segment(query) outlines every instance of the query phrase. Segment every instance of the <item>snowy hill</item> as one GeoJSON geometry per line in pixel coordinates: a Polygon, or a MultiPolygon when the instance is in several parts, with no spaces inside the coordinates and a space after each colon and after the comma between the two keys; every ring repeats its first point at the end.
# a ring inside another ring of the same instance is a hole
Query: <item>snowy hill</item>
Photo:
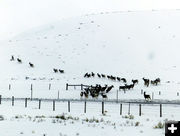
{"type": "MultiPolygon", "coordinates": [[[[64,88],[65,83],[73,83],[96,84],[96,83],[121,85],[123,83],[114,82],[104,79],[84,79],[83,75],[87,72],[101,73],[111,75],[128,78],[128,83],[130,83],[131,79],[138,79],[141,81],[141,85],[136,89],[139,90],[143,87],[142,77],[146,77],[152,79],[159,77],[162,79],[162,85],[155,88],[161,89],[167,88],[167,80],[171,83],[168,88],[176,92],[180,86],[178,86],[180,69],[179,52],[180,32],[178,29],[180,22],[180,11],[176,10],[172,11],[155,11],[133,12],[109,12],[93,15],[89,15],[63,20],[59,22],[31,30],[15,37],[6,42],[1,43],[0,48],[0,63],[2,64],[0,68],[1,74],[0,78],[3,84],[11,81],[12,79],[18,81],[24,81],[26,76],[39,81],[42,77],[46,81],[52,79],[57,82],[64,88]],[[18,57],[23,60],[21,65],[16,61],[9,61],[12,54],[16,58],[18,57]],[[56,68],[65,70],[65,74],[58,74],[53,72],[53,68],[56,68]],[[28,62],[34,63],[35,67],[33,68],[29,67],[28,62]]],[[[154,90],[153,86],[150,90],[154,90]]]]}

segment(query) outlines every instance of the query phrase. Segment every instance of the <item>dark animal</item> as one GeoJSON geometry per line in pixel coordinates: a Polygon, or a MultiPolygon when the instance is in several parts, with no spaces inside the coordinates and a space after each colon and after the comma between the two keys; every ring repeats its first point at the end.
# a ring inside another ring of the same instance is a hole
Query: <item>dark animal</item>
{"type": "Polygon", "coordinates": [[[61,73],[64,73],[64,70],[59,69],[60,74],[61,73]]]}
{"type": "Polygon", "coordinates": [[[108,75],[107,74],[107,78],[110,79],[112,77],[108,75]]]}
{"type": "Polygon", "coordinates": [[[144,85],[148,87],[150,82],[150,80],[148,79],[143,78],[144,84],[144,85]]]}
{"type": "Polygon", "coordinates": [[[14,56],[12,54],[10,61],[14,61],[14,56]]]}
{"type": "Polygon", "coordinates": [[[83,97],[83,92],[82,93],[81,91],[80,96],[83,97]]]}
{"type": "Polygon", "coordinates": [[[88,77],[89,74],[87,73],[85,73],[84,77],[88,77]]]}
{"type": "Polygon", "coordinates": [[[132,79],[133,84],[138,84],[138,80],[137,79],[135,80],[132,79]]]}
{"type": "Polygon", "coordinates": [[[98,72],[97,75],[100,79],[101,77],[101,76],[98,72]]]}
{"type": "Polygon", "coordinates": [[[106,93],[110,92],[111,90],[114,86],[113,85],[109,86],[106,90],[106,93]]]}
{"type": "Polygon", "coordinates": [[[104,78],[107,77],[103,74],[100,75],[104,78]]]}
{"type": "Polygon", "coordinates": [[[91,71],[91,76],[94,77],[96,75],[92,72],[91,71]]]}
{"type": "Polygon", "coordinates": [[[121,81],[121,78],[120,77],[116,77],[117,80],[120,81],[121,81]]]}
{"type": "Polygon", "coordinates": [[[127,89],[126,86],[121,86],[120,85],[119,90],[123,89],[121,90],[126,90],[127,89]]]}
{"type": "Polygon", "coordinates": [[[128,81],[124,78],[121,78],[121,80],[125,83],[128,81]]]}
{"type": "Polygon", "coordinates": [[[107,98],[107,95],[105,94],[101,94],[101,95],[103,98],[107,98]]]}
{"type": "Polygon", "coordinates": [[[53,70],[56,74],[58,71],[58,69],[53,68],[53,70]]]}
{"type": "Polygon", "coordinates": [[[18,58],[17,57],[17,61],[20,63],[22,63],[22,60],[18,58]]]}
{"type": "Polygon", "coordinates": [[[146,100],[151,100],[150,95],[147,95],[145,91],[144,94],[145,101],[146,100]]]}
{"type": "Polygon", "coordinates": [[[130,85],[125,84],[126,89],[128,89],[129,90],[134,88],[134,84],[130,84],[130,85]]]}
{"type": "Polygon", "coordinates": [[[154,80],[151,80],[151,84],[154,85],[156,85],[157,86],[159,82],[160,84],[160,78],[158,78],[154,80]]]}
{"type": "Polygon", "coordinates": [[[30,61],[29,63],[30,67],[34,67],[34,63],[33,65],[30,61]]]}

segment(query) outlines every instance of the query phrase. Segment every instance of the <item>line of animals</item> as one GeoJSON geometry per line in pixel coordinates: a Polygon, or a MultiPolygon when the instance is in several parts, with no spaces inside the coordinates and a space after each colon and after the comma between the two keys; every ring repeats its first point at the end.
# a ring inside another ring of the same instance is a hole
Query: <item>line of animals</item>
{"type": "MultiPolygon", "coordinates": [[[[10,61],[15,61],[15,59],[13,55],[12,54],[10,61]]],[[[18,63],[22,63],[22,60],[19,58],[16,59],[18,63]]],[[[30,61],[29,64],[29,66],[33,68],[34,67],[34,63],[33,65],[30,61]]]]}
{"type": "Polygon", "coordinates": [[[107,98],[107,93],[109,93],[112,89],[114,86],[113,85],[109,86],[105,85],[106,86],[102,86],[98,84],[96,86],[92,86],[85,88],[84,87],[84,91],[81,91],[80,95],[82,99],[83,95],[86,99],[87,97],[88,99],[89,95],[93,98],[95,98],[99,97],[100,94],[102,97],[103,98],[107,98]]]}
{"type": "Polygon", "coordinates": [[[64,73],[64,70],[53,68],[54,73],[59,73],[57,72],[64,73]]]}
{"type": "Polygon", "coordinates": [[[86,78],[95,77],[97,74],[98,78],[105,78],[109,79],[113,81],[120,81],[118,82],[123,81],[125,83],[128,81],[124,78],[116,77],[116,76],[101,74],[97,73],[95,74],[94,72],[88,73],[88,72],[84,74],[85,79],[86,78]]]}
{"type": "Polygon", "coordinates": [[[121,90],[121,89],[125,91],[125,90],[129,90],[134,88],[135,84],[138,84],[138,80],[137,79],[133,80],[132,78],[132,84],[128,85],[126,84],[123,86],[119,86],[119,90],[121,90]]]}
{"type": "Polygon", "coordinates": [[[150,83],[153,85],[157,85],[156,86],[161,82],[160,78],[157,78],[154,80],[147,79],[143,77],[142,80],[143,78],[144,84],[145,86],[149,87],[150,83]]]}

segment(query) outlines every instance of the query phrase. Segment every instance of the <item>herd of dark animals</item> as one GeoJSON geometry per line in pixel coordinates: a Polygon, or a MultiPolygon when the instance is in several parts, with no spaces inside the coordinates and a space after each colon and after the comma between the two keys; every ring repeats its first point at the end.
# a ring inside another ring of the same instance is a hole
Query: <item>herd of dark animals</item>
{"type": "Polygon", "coordinates": [[[107,93],[109,93],[112,89],[114,86],[113,85],[109,86],[105,85],[106,86],[102,86],[98,84],[96,86],[92,86],[85,88],[84,87],[84,91],[81,91],[80,96],[83,97],[83,95],[86,99],[87,97],[88,99],[89,95],[93,98],[97,98],[100,94],[102,97],[103,98],[107,98],[107,93]]]}
{"type": "Polygon", "coordinates": [[[148,87],[149,87],[150,82],[152,85],[156,85],[157,86],[160,82],[160,78],[155,78],[157,79],[153,80],[142,78],[144,82],[144,85],[148,87]]]}
{"type": "MultiPolygon", "coordinates": [[[[10,61],[15,61],[15,59],[13,55],[12,54],[10,61]]],[[[22,63],[22,60],[19,58],[17,58],[17,62],[20,63],[22,63]]],[[[29,64],[29,66],[33,68],[34,67],[34,63],[33,65],[30,61],[29,64]]]]}
{"type": "MultiPolygon", "coordinates": [[[[53,68],[54,73],[58,73],[58,70],[60,73],[64,73],[64,70],[60,69],[57,69],[53,68]]],[[[15,59],[13,55],[12,54],[10,61],[15,61],[15,59]]],[[[34,66],[34,64],[30,62],[29,61],[29,66],[33,68],[34,66]]],[[[17,62],[20,63],[22,63],[22,60],[19,58],[17,58],[17,62]]]]}
{"type": "MultiPolygon", "coordinates": [[[[112,89],[113,88],[112,86],[108,87],[106,84],[104,87],[99,86],[101,85],[96,85],[95,87],[91,87],[87,88],[84,89],[84,92],[82,92],[81,91],[80,96],[83,97],[83,95],[87,98],[89,94],[90,91],[90,95],[94,98],[94,97],[98,97],[100,93],[103,98],[107,98],[107,94],[106,93],[110,92],[106,90],[109,90],[108,88],[112,89]]],[[[105,78],[109,79],[113,81],[123,81],[123,83],[125,83],[128,81],[124,78],[122,78],[110,75],[100,74],[98,73],[96,74],[93,72],[89,73],[85,73],[84,76],[86,78],[95,77],[97,75],[98,78],[105,78]]],[[[160,78],[157,78],[154,80],[147,79],[143,77],[144,78],[142,78],[144,82],[144,86],[149,87],[150,84],[153,85],[157,86],[161,81],[160,78]]],[[[124,86],[119,86],[119,90],[124,90],[122,91],[133,89],[136,84],[138,84],[139,81],[136,79],[132,79],[132,84],[126,85],[128,84],[124,84],[124,86]]],[[[151,99],[150,95],[146,94],[146,92],[144,92],[144,96],[145,100],[151,100],[151,99]]]]}
{"type": "Polygon", "coordinates": [[[93,72],[89,73],[85,73],[84,76],[86,78],[95,77],[97,74],[98,78],[105,78],[109,79],[113,81],[120,81],[118,82],[123,81],[125,83],[128,81],[124,78],[117,77],[110,75],[100,74],[98,73],[96,74],[93,72]]]}
{"type": "Polygon", "coordinates": [[[58,69],[53,68],[54,73],[59,73],[57,72],[64,73],[64,70],[58,69]]]}
{"type": "MultiPolygon", "coordinates": [[[[91,86],[83,89],[85,90],[80,93],[81,98],[82,97],[85,96],[87,99],[89,95],[94,98],[97,98],[100,94],[102,97],[103,98],[107,98],[107,93],[111,91],[114,86],[113,85],[109,86],[106,85],[102,87],[102,86],[98,84],[95,86],[91,86]]],[[[94,74],[96,73],[90,72],[92,73],[85,73],[84,77],[90,78],[91,77],[95,77],[96,74],[99,77],[97,78],[106,78],[115,81],[123,81],[125,83],[128,81],[124,78],[116,77],[111,75],[111,76],[103,74],[98,74],[100,73],[94,74]]],[[[144,85],[148,87],[149,87],[150,84],[155,85],[157,86],[160,82],[161,81],[160,78],[157,78],[154,80],[147,79],[143,77],[144,85]]],[[[132,78],[132,84],[128,85],[126,84],[123,86],[119,86],[119,90],[128,90],[133,89],[135,84],[138,84],[138,80],[137,79],[133,80],[132,78]]],[[[53,68],[54,73],[59,73],[57,72],[64,73],[64,70],[58,69],[53,68]]],[[[151,100],[151,99],[150,95],[147,95],[145,91],[144,93],[144,96],[145,100],[151,100]]],[[[17,58],[17,62],[20,63],[22,63],[22,60],[19,58],[17,58]]],[[[13,57],[12,55],[10,61],[15,61],[14,55],[13,57]]],[[[33,65],[30,61],[29,64],[29,66],[32,67],[34,67],[34,63],[33,65]]]]}

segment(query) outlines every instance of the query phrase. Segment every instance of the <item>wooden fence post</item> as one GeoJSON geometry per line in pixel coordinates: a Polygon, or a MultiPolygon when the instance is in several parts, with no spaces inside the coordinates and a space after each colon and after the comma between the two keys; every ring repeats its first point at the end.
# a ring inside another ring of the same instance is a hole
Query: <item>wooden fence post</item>
{"type": "Polygon", "coordinates": [[[11,84],[9,84],[9,90],[11,90],[11,84]]]}
{"type": "Polygon", "coordinates": [[[81,84],[81,90],[83,90],[83,84],[81,84]]]}
{"type": "Polygon", "coordinates": [[[31,90],[33,90],[33,84],[31,84],[31,90]]]}
{"type": "Polygon", "coordinates": [[[68,90],[68,83],[66,83],[66,90],[68,90]]]}
{"type": "Polygon", "coordinates": [[[41,107],[41,100],[39,100],[39,110],[41,107]]]}
{"type": "Polygon", "coordinates": [[[2,101],[2,95],[0,95],[0,104],[3,104],[1,103],[2,101]]]}
{"type": "Polygon", "coordinates": [[[117,96],[116,100],[117,98],[117,104],[118,102],[118,89],[117,91],[116,98],[117,96]]]}
{"type": "Polygon", "coordinates": [[[55,100],[53,100],[53,111],[55,111],[55,100]]]}
{"type": "Polygon", "coordinates": [[[122,104],[120,104],[120,115],[122,115],[122,104]]]}
{"type": "Polygon", "coordinates": [[[162,117],[162,104],[160,104],[160,117],[162,117]]]}
{"type": "Polygon", "coordinates": [[[161,95],[161,91],[159,91],[159,95],[161,95]]]}
{"type": "Polygon", "coordinates": [[[25,109],[27,106],[27,98],[25,98],[25,109]]]}
{"type": "Polygon", "coordinates": [[[177,92],[177,96],[179,96],[179,92],[177,92]]]}
{"type": "Polygon", "coordinates": [[[143,94],[143,90],[141,88],[141,94],[143,94]]]}
{"type": "Polygon", "coordinates": [[[49,85],[49,90],[51,90],[51,82],[49,85]]]}
{"type": "Polygon", "coordinates": [[[31,90],[31,102],[33,98],[33,90],[31,90]]]}
{"type": "Polygon", "coordinates": [[[102,103],[102,114],[104,114],[104,100],[102,103]]]}
{"type": "Polygon", "coordinates": [[[70,112],[70,101],[68,101],[68,112],[70,112]]]}
{"type": "Polygon", "coordinates": [[[86,100],[84,103],[84,113],[86,113],[86,100]]]}
{"type": "Polygon", "coordinates": [[[59,98],[59,90],[58,92],[58,100],[59,98]]]}
{"type": "Polygon", "coordinates": [[[14,96],[12,96],[12,106],[14,106],[14,96]]]}
{"type": "Polygon", "coordinates": [[[128,111],[128,115],[130,115],[130,102],[129,104],[128,111]]]}
{"type": "Polygon", "coordinates": [[[152,92],[152,101],[154,98],[154,92],[152,92]]]}
{"type": "Polygon", "coordinates": [[[139,116],[141,116],[141,104],[139,104],[139,116]]]}

